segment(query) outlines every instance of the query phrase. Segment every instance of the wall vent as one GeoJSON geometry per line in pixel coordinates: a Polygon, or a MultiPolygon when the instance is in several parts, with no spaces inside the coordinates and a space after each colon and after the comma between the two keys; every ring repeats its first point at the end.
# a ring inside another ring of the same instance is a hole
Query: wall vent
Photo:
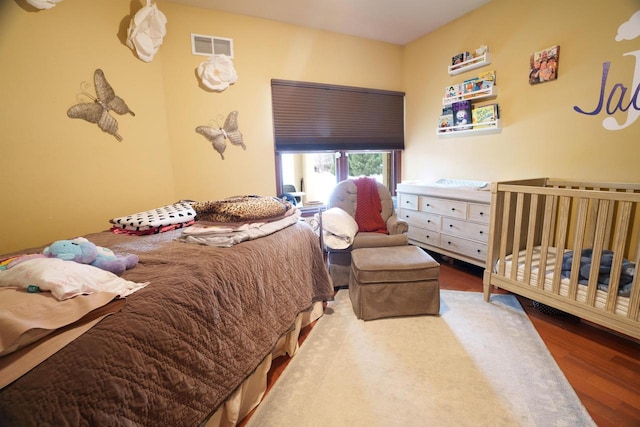
{"type": "Polygon", "coordinates": [[[191,34],[192,48],[192,54],[199,55],[210,56],[214,54],[223,54],[234,58],[233,45],[233,39],[214,36],[197,34],[191,34]]]}

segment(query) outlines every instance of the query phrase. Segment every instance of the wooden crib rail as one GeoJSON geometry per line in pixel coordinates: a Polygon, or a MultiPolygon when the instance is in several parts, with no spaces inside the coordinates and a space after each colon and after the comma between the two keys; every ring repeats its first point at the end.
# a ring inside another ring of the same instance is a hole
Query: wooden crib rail
{"type": "Polygon", "coordinates": [[[581,182],[544,178],[530,180],[492,183],[491,219],[484,284],[485,299],[489,299],[492,285],[501,287],[614,329],[639,334],[640,289],[638,274],[634,274],[633,285],[624,316],[620,315],[619,301],[620,277],[626,260],[634,261],[636,269],[640,261],[640,183],[581,182]],[[581,270],[580,256],[574,257],[568,277],[568,286],[562,282],[563,256],[568,250],[580,255],[587,248],[592,253],[587,286],[578,283],[581,270]],[[606,290],[598,286],[598,277],[603,255],[612,257],[610,281],[606,290]],[[514,266],[507,271],[509,258],[514,266]],[[606,300],[602,305],[603,294],[606,300]]]}
{"type": "MultiPolygon", "coordinates": [[[[551,229],[549,239],[553,240],[562,238],[556,234],[568,230],[563,225],[573,217],[568,216],[578,208],[574,205],[578,202],[580,210],[589,205],[589,212],[585,212],[589,219],[595,217],[602,204],[607,210],[607,223],[600,226],[611,232],[615,209],[606,208],[618,202],[629,202],[634,209],[640,199],[640,184],[625,184],[593,182],[585,183],[547,179],[543,178],[533,180],[492,183],[492,195],[498,202],[491,205],[496,214],[493,218],[501,218],[503,213],[511,208],[511,199],[517,197],[520,202],[517,209],[525,209],[530,202],[538,203],[542,196],[553,196],[542,199],[554,205],[545,205],[545,211],[552,216],[544,216],[544,212],[537,212],[553,224],[557,224],[558,220],[562,221],[559,226],[551,229]],[[567,216],[557,218],[558,213],[567,216]]],[[[528,222],[519,212],[515,217],[518,222],[514,224],[505,224],[502,220],[494,223],[501,223],[502,231],[507,231],[507,226],[513,226],[512,232],[515,233],[515,241],[519,243],[523,224],[528,222]]],[[[585,237],[591,241],[595,232],[596,221],[590,221],[585,223],[585,237]]],[[[501,238],[509,239],[508,235],[501,238]]],[[[584,228],[578,226],[578,231],[584,228]]],[[[586,222],[587,217],[581,219],[586,222]]],[[[524,233],[525,237],[531,233],[524,233]]],[[[611,238],[610,233],[605,236],[611,238]]],[[[634,211],[631,215],[637,215],[634,211]]]]}

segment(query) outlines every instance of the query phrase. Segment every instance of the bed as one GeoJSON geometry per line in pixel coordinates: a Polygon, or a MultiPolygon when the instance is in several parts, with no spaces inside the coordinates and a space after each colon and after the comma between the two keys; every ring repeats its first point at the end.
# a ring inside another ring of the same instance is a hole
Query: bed
{"type": "MultiPolygon", "coordinates": [[[[106,231],[85,236],[90,241],[119,253],[133,253],[139,256],[139,264],[121,274],[123,279],[148,285],[125,298],[111,301],[122,304],[34,368],[0,390],[0,425],[212,425],[234,425],[256,406],[265,390],[267,373],[273,357],[296,352],[300,329],[323,314],[323,301],[333,300],[333,287],[325,267],[317,235],[304,221],[297,221],[279,231],[223,248],[177,241],[184,229],[175,229],[148,235],[126,235],[106,231]]],[[[22,253],[40,252],[43,248],[33,248],[22,253]]]]}
{"type": "Polygon", "coordinates": [[[483,279],[485,300],[489,301],[493,286],[504,289],[636,339],[640,339],[640,287],[636,273],[640,255],[640,184],[580,182],[546,178],[492,183],[490,232],[486,268],[483,279]]]}

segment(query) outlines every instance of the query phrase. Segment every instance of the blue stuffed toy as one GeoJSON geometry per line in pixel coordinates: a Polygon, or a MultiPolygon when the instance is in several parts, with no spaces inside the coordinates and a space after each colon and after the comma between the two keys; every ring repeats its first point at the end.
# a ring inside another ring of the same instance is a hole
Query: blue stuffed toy
{"type": "Polygon", "coordinates": [[[44,249],[43,254],[46,256],[91,265],[113,273],[120,276],[125,270],[135,267],[139,260],[137,255],[133,254],[121,255],[117,255],[110,249],[98,246],[83,237],[79,237],[71,240],[59,240],[44,249]]]}

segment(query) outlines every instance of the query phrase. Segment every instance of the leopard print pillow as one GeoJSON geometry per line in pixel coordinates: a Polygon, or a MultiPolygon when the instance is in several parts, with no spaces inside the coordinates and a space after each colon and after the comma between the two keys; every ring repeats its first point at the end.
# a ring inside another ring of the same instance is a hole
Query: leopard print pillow
{"type": "Polygon", "coordinates": [[[256,196],[239,196],[223,200],[196,202],[192,205],[196,213],[198,221],[221,222],[241,222],[265,220],[276,218],[285,215],[288,210],[292,209],[293,205],[289,202],[274,197],[256,196]]]}

